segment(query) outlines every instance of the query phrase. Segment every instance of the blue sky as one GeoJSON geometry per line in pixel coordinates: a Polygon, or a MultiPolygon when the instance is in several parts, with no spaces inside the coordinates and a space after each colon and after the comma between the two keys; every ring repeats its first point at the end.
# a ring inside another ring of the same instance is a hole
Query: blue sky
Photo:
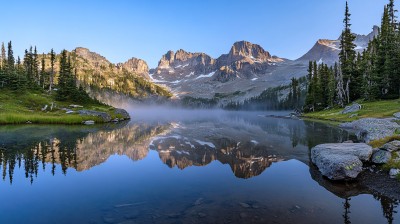
{"type": "MultiPolygon", "coordinates": [[[[204,52],[215,58],[227,52],[235,41],[244,40],[259,44],[272,54],[291,59],[296,59],[308,51],[319,38],[336,39],[341,32],[345,1],[341,0],[184,0],[95,0],[13,0],[1,2],[0,19],[0,41],[13,41],[15,53],[22,56],[23,50],[31,45],[37,45],[39,52],[48,52],[52,47],[58,52],[65,48],[69,50],[79,46],[86,47],[106,57],[112,62],[123,62],[132,57],[143,58],[152,67],[156,66],[161,56],[169,50],[183,49],[193,52],[204,52]]],[[[384,6],[389,0],[349,0],[352,17],[353,31],[362,34],[370,33],[374,24],[379,25],[384,6]]]]}

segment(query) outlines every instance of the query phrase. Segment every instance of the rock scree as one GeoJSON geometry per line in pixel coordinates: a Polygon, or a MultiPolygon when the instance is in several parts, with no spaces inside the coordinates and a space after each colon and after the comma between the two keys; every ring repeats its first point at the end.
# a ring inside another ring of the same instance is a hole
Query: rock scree
{"type": "Polygon", "coordinates": [[[359,173],[363,170],[363,162],[369,161],[372,155],[373,151],[372,147],[366,144],[362,143],[334,143],[330,144],[326,144],[318,145],[311,149],[311,160],[318,168],[323,175],[332,180],[344,180],[353,179],[357,177],[359,173]]]}

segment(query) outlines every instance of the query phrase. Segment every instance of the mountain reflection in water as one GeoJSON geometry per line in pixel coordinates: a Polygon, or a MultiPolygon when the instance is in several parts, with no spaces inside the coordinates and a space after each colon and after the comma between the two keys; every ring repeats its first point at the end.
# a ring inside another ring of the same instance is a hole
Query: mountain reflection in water
{"type": "MultiPolygon", "coordinates": [[[[142,192],[147,204],[135,203],[117,205],[103,211],[78,215],[77,219],[85,223],[108,223],[111,218],[117,223],[134,216],[136,223],[174,223],[178,219],[183,223],[267,223],[289,223],[295,219],[299,223],[331,223],[340,220],[347,224],[354,220],[363,220],[364,217],[353,213],[360,199],[355,197],[371,194],[372,199],[380,203],[380,211],[373,210],[373,219],[382,221],[382,217],[389,223],[394,223],[398,208],[398,201],[368,188],[358,182],[336,183],[326,180],[310,162],[310,148],[318,144],[356,139],[353,135],[336,127],[314,122],[285,119],[270,118],[252,113],[228,113],[223,115],[198,116],[190,119],[143,119],[139,117],[127,123],[111,124],[95,126],[0,126],[0,167],[4,183],[9,182],[12,190],[14,180],[22,181],[27,180],[33,185],[48,173],[54,176],[61,175],[83,175],[84,171],[95,170],[94,167],[108,167],[107,172],[115,172],[134,173],[138,176],[137,170],[121,169],[117,168],[113,155],[125,156],[134,161],[145,161],[156,157],[157,161],[151,160],[147,170],[139,170],[144,173],[150,172],[160,161],[167,170],[177,170],[175,174],[169,173],[164,169],[153,176],[145,174],[141,179],[144,183],[132,183],[127,180],[116,184],[135,186],[135,191],[142,192]],[[218,176],[206,171],[208,175],[198,180],[191,180],[183,170],[193,174],[193,167],[200,167],[196,172],[211,166],[214,173],[219,173],[225,165],[230,167],[236,181],[224,175],[223,179],[229,180],[232,188],[217,189],[218,176]],[[160,178],[159,182],[169,186],[160,186],[146,185],[148,178],[160,178]],[[320,201],[315,202],[313,196],[305,196],[298,193],[304,191],[309,195],[308,188],[317,195],[323,195],[320,201]],[[162,175],[175,175],[173,179],[187,182],[186,185],[164,180],[162,175]],[[335,196],[326,195],[312,184],[317,183],[335,196]],[[341,214],[339,219],[333,216],[331,221],[324,216],[336,215],[338,209],[341,214]],[[161,194],[153,197],[145,193],[148,188],[153,188],[152,194],[161,194]],[[270,169],[268,180],[261,174],[270,169]],[[291,186],[281,184],[299,184],[295,191],[291,186]],[[331,200],[342,200],[340,206],[331,200]],[[137,215],[140,209],[146,214],[152,215],[137,215]],[[298,201],[305,202],[302,206],[297,206],[298,201]],[[205,200],[206,194],[214,196],[205,200]],[[334,208],[331,212],[326,206],[334,208]],[[184,190],[170,191],[175,188],[184,190]],[[131,211],[136,205],[138,210],[131,211]],[[252,189],[249,193],[243,189],[252,189]],[[208,185],[215,191],[208,190],[208,185]],[[231,219],[238,215],[238,220],[231,219]],[[377,212],[383,216],[378,218],[377,212]]],[[[119,185],[110,184],[111,195],[116,198],[132,198],[133,196],[118,193],[119,185]]],[[[93,193],[98,198],[107,193],[96,193],[93,189],[93,193]]],[[[65,219],[65,223],[76,222],[72,219],[65,219]]],[[[0,220],[11,220],[11,218],[0,218],[0,220]]]]}
{"type": "Polygon", "coordinates": [[[38,169],[49,170],[55,175],[56,164],[60,164],[63,175],[67,173],[68,168],[73,168],[79,171],[87,170],[104,162],[112,155],[124,155],[135,161],[145,158],[150,150],[157,151],[162,162],[172,168],[176,166],[181,169],[191,166],[204,166],[216,160],[224,164],[229,164],[236,177],[243,178],[249,178],[259,175],[274,162],[295,159],[308,164],[308,153],[310,148],[317,144],[325,142],[339,142],[348,139],[351,135],[344,131],[336,128],[330,128],[320,123],[264,118],[268,122],[260,123],[255,120],[232,117],[216,122],[207,120],[184,123],[171,122],[167,123],[152,123],[134,122],[91,127],[47,126],[32,126],[0,127],[0,163],[4,180],[8,176],[12,184],[14,168],[19,167],[25,169],[25,175],[32,183],[38,174],[38,169]],[[328,135],[318,135],[326,130],[330,131],[328,135]]]}

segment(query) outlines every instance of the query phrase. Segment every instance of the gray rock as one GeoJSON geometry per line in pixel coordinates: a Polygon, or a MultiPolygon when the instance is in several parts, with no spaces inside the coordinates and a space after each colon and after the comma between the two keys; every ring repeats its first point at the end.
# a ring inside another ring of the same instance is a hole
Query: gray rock
{"type": "Polygon", "coordinates": [[[369,161],[371,157],[372,153],[372,147],[366,144],[362,143],[340,143],[336,144],[325,144],[319,145],[311,149],[311,158],[312,162],[316,165],[321,173],[328,178],[332,180],[338,180],[351,179],[356,178],[361,171],[363,165],[362,161],[369,161]]]}
{"type": "Polygon", "coordinates": [[[382,148],[383,149],[390,152],[396,151],[400,150],[400,141],[396,140],[385,144],[382,148]]]}
{"type": "Polygon", "coordinates": [[[369,142],[375,140],[380,139],[391,136],[395,134],[396,130],[400,128],[400,125],[396,123],[389,119],[366,118],[358,120],[352,122],[340,124],[340,127],[343,128],[355,130],[357,136],[360,141],[369,142]]]}
{"type": "Polygon", "coordinates": [[[344,141],[343,143],[355,143],[351,140],[346,140],[348,141],[344,141]]]}
{"type": "Polygon", "coordinates": [[[84,121],[83,124],[88,125],[94,125],[95,123],[95,121],[91,120],[87,120],[89,121],[84,121]]]}
{"type": "Polygon", "coordinates": [[[357,114],[353,114],[348,117],[350,118],[357,117],[359,115],[357,114]]]}
{"type": "Polygon", "coordinates": [[[75,112],[71,110],[69,110],[65,112],[67,113],[65,114],[71,114],[75,112]]]}
{"type": "Polygon", "coordinates": [[[382,150],[377,150],[372,156],[372,162],[376,164],[384,164],[388,162],[391,158],[392,157],[390,152],[382,150]]]}
{"type": "Polygon", "coordinates": [[[398,112],[393,115],[393,116],[398,119],[400,119],[400,112],[398,112]]]}
{"type": "Polygon", "coordinates": [[[360,110],[361,109],[361,105],[356,103],[353,104],[349,106],[346,106],[344,110],[340,113],[343,114],[347,114],[356,112],[360,110]]]}
{"type": "Polygon", "coordinates": [[[108,114],[104,112],[93,111],[89,110],[79,110],[78,113],[82,116],[94,116],[102,118],[104,122],[110,122],[111,120],[111,116],[108,114]]]}
{"type": "Polygon", "coordinates": [[[130,115],[129,114],[126,110],[118,108],[116,108],[114,112],[116,115],[120,115],[125,119],[130,119],[130,115]]]}
{"type": "Polygon", "coordinates": [[[400,172],[400,169],[391,169],[389,172],[390,177],[392,178],[396,178],[398,174],[399,176],[400,172]]]}
{"type": "Polygon", "coordinates": [[[73,104],[69,105],[69,107],[76,108],[82,108],[84,107],[80,105],[76,105],[73,104]]]}

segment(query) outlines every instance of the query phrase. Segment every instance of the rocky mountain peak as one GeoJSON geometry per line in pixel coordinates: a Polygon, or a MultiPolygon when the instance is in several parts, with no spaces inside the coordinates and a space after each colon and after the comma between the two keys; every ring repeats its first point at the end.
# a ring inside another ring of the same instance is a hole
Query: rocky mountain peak
{"type": "Polygon", "coordinates": [[[171,65],[169,64],[172,64],[174,60],[174,55],[175,55],[173,51],[169,51],[165,54],[164,54],[159,62],[158,66],[161,67],[167,67],[171,65]]]}
{"type": "Polygon", "coordinates": [[[117,67],[125,69],[129,72],[131,72],[142,76],[146,78],[151,78],[148,76],[149,70],[148,64],[143,60],[134,57],[123,63],[119,63],[117,66],[117,67]]]}
{"type": "Polygon", "coordinates": [[[80,47],[78,47],[74,49],[74,53],[75,52],[77,56],[84,58],[94,63],[95,62],[98,64],[105,64],[105,63],[109,64],[110,62],[104,57],[97,53],[93,52],[86,48],[80,47]]]}
{"type": "Polygon", "coordinates": [[[234,43],[230,51],[229,55],[234,57],[235,56],[240,56],[245,57],[258,59],[264,61],[268,61],[271,57],[270,53],[266,51],[259,45],[250,43],[251,42],[244,41],[241,41],[234,43]]]}

